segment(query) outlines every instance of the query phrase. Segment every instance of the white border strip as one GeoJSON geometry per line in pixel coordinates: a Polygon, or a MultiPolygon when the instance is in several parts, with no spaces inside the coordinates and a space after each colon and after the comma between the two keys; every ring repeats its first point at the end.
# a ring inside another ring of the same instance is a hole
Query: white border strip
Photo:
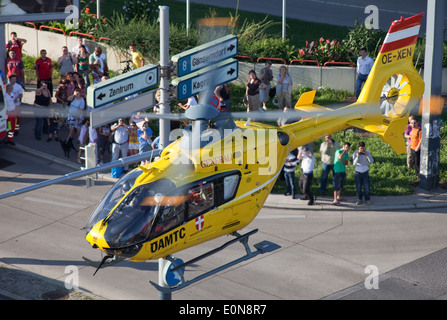
{"type": "Polygon", "coordinates": [[[388,33],[384,41],[384,44],[393,42],[412,37],[419,34],[420,25],[398,31],[392,33],[388,33]]]}

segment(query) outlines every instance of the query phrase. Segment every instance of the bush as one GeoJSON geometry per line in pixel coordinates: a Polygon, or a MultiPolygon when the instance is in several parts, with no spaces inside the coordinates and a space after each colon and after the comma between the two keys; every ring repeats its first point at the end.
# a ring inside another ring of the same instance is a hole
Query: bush
{"type": "Polygon", "coordinates": [[[259,40],[252,43],[250,47],[245,49],[248,51],[242,55],[247,55],[253,57],[262,57],[277,58],[281,58],[289,62],[293,57],[296,51],[294,46],[290,44],[288,39],[283,40],[282,38],[266,38],[268,39],[259,40]]]}
{"type": "Polygon", "coordinates": [[[368,29],[362,22],[359,26],[357,20],[354,27],[349,32],[346,38],[343,42],[343,45],[353,53],[350,62],[356,63],[357,57],[359,52],[361,48],[366,48],[370,57],[376,57],[379,51],[385,37],[386,33],[380,30],[374,29],[368,29]]]}
{"type": "MultiPolygon", "coordinates": [[[[107,25],[101,26],[99,31],[103,34],[101,35],[115,40],[108,43],[116,50],[123,54],[127,54],[129,50],[129,44],[134,43],[138,45],[138,49],[150,63],[157,64],[159,59],[160,28],[156,19],[150,20],[143,20],[136,17],[127,21],[125,15],[120,13],[114,12],[113,17],[109,20],[107,25]]],[[[170,39],[170,54],[171,56],[196,46],[198,42],[198,35],[195,29],[191,29],[188,35],[184,26],[178,26],[170,23],[170,29],[169,33],[170,39]]]]}

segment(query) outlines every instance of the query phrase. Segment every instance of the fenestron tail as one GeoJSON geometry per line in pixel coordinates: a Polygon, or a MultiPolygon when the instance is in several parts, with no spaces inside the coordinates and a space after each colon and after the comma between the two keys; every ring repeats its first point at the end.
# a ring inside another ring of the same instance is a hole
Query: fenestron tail
{"type": "Polygon", "coordinates": [[[405,153],[405,143],[402,137],[407,121],[407,116],[420,100],[424,92],[424,81],[413,65],[413,57],[423,13],[419,14],[405,19],[396,20],[392,23],[366,82],[356,104],[361,107],[362,103],[366,107],[377,106],[377,112],[369,113],[365,118],[349,121],[348,124],[369,131],[379,134],[384,141],[390,144],[394,151],[398,153],[405,153]]]}
{"type": "Polygon", "coordinates": [[[410,18],[397,20],[392,23],[389,30],[358,100],[360,102],[368,104],[381,102],[381,112],[385,117],[402,116],[409,112],[408,107],[415,107],[407,103],[410,101],[414,102],[420,99],[424,91],[424,83],[421,77],[413,65],[413,57],[418,36],[423,13],[421,13],[410,18]]]}
{"type": "Polygon", "coordinates": [[[385,39],[362,91],[357,101],[351,105],[333,110],[316,105],[312,102],[316,92],[304,93],[295,106],[295,110],[300,111],[302,116],[302,120],[282,127],[289,132],[292,141],[291,146],[296,147],[313,141],[325,135],[340,131],[352,126],[378,134],[384,142],[388,143],[396,153],[402,153],[406,151],[405,141],[403,136],[408,120],[409,113],[421,98],[424,91],[424,81],[414,67],[412,60],[423,14],[421,13],[412,17],[393,22],[385,39]]]}

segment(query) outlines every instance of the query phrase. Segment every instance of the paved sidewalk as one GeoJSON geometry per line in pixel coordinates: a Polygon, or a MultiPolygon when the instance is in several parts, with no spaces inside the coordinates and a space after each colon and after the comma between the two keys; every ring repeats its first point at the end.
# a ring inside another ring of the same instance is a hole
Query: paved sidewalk
{"type": "Polygon", "coordinates": [[[316,204],[311,206],[307,205],[307,201],[295,199],[294,201],[291,196],[287,196],[275,194],[270,194],[263,207],[282,209],[308,210],[331,211],[381,211],[398,210],[421,209],[447,207],[447,190],[441,186],[434,190],[427,191],[416,188],[415,194],[411,195],[397,196],[371,196],[372,205],[368,205],[364,203],[360,205],[356,205],[356,196],[343,196],[347,199],[341,202],[341,206],[336,206],[332,204],[333,200],[332,196],[317,197],[316,204]]]}

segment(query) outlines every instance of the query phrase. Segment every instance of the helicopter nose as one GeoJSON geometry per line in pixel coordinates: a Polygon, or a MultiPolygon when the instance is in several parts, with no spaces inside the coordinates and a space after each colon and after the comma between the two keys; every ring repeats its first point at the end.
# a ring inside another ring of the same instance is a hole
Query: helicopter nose
{"type": "Polygon", "coordinates": [[[97,248],[104,251],[106,249],[110,248],[110,247],[105,240],[104,234],[106,227],[105,229],[101,222],[99,222],[87,233],[86,238],[86,240],[91,244],[93,248],[97,248]]]}

